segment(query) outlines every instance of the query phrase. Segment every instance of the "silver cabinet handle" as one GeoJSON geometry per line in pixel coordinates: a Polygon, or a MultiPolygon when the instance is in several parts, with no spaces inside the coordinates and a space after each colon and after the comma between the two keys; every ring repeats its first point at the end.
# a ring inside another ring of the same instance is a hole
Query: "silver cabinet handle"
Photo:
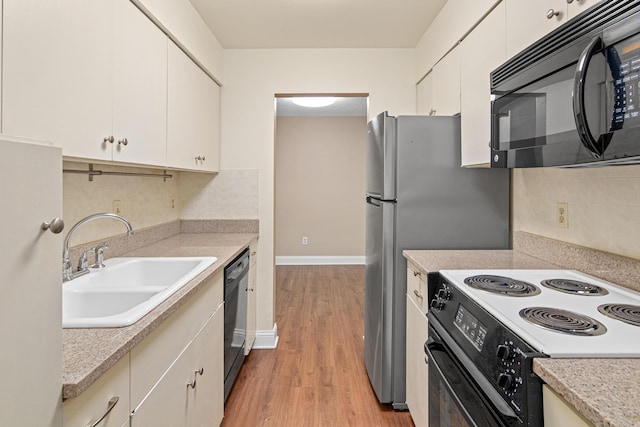
{"type": "Polygon", "coordinates": [[[106,418],[106,417],[113,409],[118,402],[119,400],[119,396],[115,396],[110,399],[108,403],[108,407],[106,411],[99,419],[90,421],[87,425],[87,427],[95,427],[106,418]]]}
{"type": "Polygon", "coordinates": [[[437,111],[437,110],[433,108],[429,111],[428,115],[431,116],[435,115],[437,111]]]}
{"type": "Polygon", "coordinates": [[[206,157],[205,159],[205,156],[199,156],[195,157],[195,160],[200,161],[205,161],[206,157]]]}
{"type": "Polygon", "coordinates": [[[190,388],[195,389],[197,384],[197,376],[198,374],[202,376],[204,372],[204,370],[202,366],[199,370],[195,370],[194,380],[191,382],[187,383],[187,388],[192,387],[190,388]]]}
{"type": "Polygon", "coordinates": [[[103,142],[108,143],[113,143],[114,141],[114,137],[111,135],[112,136],[104,137],[103,142]]]}
{"type": "Polygon", "coordinates": [[[45,230],[49,230],[54,234],[58,234],[63,231],[65,225],[63,219],[57,217],[49,222],[43,222],[41,225],[41,229],[47,231],[45,230]]]}
{"type": "Polygon", "coordinates": [[[415,277],[417,277],[421,275],[421,272],[417,271],[413,271],[414,278],[415,277]]]}
{"type": "Polygon", "coordinates": [[[416,290],[413,291],[415,296],[421,300],[423,299],[423,296],[416,290]]]}
{"type": "Polygon", "coordinates": [[[555,16],[556,17],[560,15],[560,11],[557,11],[553,9],[549,9],[546,14],[547,19],[551,19],[555,16]]]}
{"type": "Polygon", "coordinates": [[[118,144],[121,145],[119,144],[126,146],[128,145],[128,139],[126,138],[122,138],[124,139],[118,140],[118,144]]]}

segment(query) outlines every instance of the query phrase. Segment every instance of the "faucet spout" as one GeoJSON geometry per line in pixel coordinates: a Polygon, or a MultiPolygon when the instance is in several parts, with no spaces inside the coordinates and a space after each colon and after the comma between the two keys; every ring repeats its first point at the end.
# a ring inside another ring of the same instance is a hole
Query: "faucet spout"
{"type": "Polygon", "coordinates": [[[69,256],[69,247],[70,239],[77,229],[86,223],[99,218],[115,219],[123,223],[127,229],[127,235],[130,236],[133,234],[133,229],[128,220],[119,215],[111,213],[96,213],[86,217],[77,222],[69,231],[64,240],[63,249],[63,280],[66,281],[73,279],[73,273],[69,256]]]}

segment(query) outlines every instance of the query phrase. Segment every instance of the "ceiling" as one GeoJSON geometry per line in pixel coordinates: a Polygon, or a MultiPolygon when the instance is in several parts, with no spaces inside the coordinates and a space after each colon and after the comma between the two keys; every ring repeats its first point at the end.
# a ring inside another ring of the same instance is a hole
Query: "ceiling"
{"type": "Polygon", "coordinates": [[[335,98],[335,102],[331,105],[324,107],[316,107],[312,108],[300,106],[293,103],[291,97],[277,97],[276,112],[278,117],[367,117],[368,101],[368,97],[339,97],[335,98]]]}
{"type": "Polygon", "coordinates": [[[225,49],[250,48],[414,48],[447,0],[217,0],[189,0],[193,5],[225,49]]]}

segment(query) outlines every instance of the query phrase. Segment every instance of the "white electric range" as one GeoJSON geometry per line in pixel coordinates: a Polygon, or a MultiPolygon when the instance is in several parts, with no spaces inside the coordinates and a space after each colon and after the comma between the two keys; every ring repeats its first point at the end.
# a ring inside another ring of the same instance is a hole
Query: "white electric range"
{"type": "Polygon", "coordinates": [[[439,273],[512,331],[538,351],[552,357],[640,357],[640,294],[622,287],[576,271],[564,270],[446,270],[439,273]]]}

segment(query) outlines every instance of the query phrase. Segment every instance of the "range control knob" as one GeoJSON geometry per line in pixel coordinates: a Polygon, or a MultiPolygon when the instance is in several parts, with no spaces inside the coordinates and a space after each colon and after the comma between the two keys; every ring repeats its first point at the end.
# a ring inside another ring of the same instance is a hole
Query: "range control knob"
{"type": "Polygon", "coordinates": [[[437,295],[438,298],[443,300],[448,301],[451,299],[451,293],[449,289],[447,288],[440,288],[442,289],[438,290],[437,295]]]}
{"type": "Polygon", "coordinates": [[[496,356],[502,360],[507,360],[509,357],[511,353],[510,347],[504,344],[501,344],[497,346],[496,356]]]}
{"type": "Polygon", "coordinates": [[[506,391],[509,391],[512,385],[512,377],[510,374],[506,373],[500,373],[498,377],[497,384],[506,391]]]}
{"type": "Polygon", "coordinates": [[[433,309],[440,310],[444,308],[445,304],[445,302],[437,297],[433,299],[432,300],[430,304],[431,309],[433,309]]]}

